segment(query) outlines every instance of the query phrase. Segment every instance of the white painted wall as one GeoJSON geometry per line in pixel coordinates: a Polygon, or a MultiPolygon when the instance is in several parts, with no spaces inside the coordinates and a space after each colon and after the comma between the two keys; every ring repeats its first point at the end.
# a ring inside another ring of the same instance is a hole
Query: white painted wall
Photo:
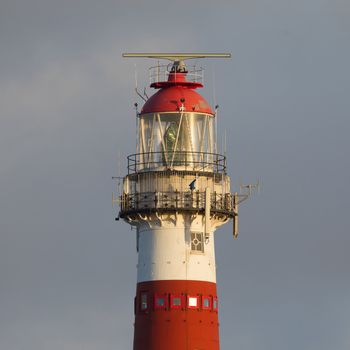
{"type": "Polygon", "coordinates": [[[156,225],[142,225],[138,228],[139,242],[139,248],[137,273],[137,281],[141,282],[157,280],[190,280],[216,282],[216,272],[214,242],[214,234],[210,233],[209,239],[204,245],[204,253],[195,252],[191,252],[191,231],[198,232],[204,232],[203,217],[199,215],[191,224],[181,215],[177,218],[176,223],[163,222],[162,226],[156,225]]]}

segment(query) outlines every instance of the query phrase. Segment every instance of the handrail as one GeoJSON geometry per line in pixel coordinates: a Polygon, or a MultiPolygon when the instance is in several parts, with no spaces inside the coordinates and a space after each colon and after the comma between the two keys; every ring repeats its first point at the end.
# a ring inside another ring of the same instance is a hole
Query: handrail
{"type": "MultiPolygon", "coordinates": [[[[149,68],[149,80],[151,85],[155,83],[164,82],[168,81],[169,74],[173,74],[176,82],[176,75],[177,75],[176,71],[172,73],[170,72],[169,65],[156,65],[158,66],[153,66],[149,68]]],[[[193,65],[189,65],[191,66],[187,66],[186,81],[193,83],[198,83],[203,84],[204,80],[204,72],[203,68],[193,65]]],[[[183,75],[181,72],[181,76],[183,75]]]]}
{"type": "MultiPolygon", "coordinates": [[[[184,192],[174,191],[172,192],[146,192],[140,193],[136,192],[127,194],[124,193],[120,198],[120,215],[122,218],[124,214],[141,212],[144,211],[160,211],[164,210],[177,211],[204,211],[205,207],[205,192],[195,191],[188,191],[184,192]]],[[[215,193],[211,193],[210,208],[211,212],[220,212],[232,217],[234,216],[234,194],[228,193],[224,194],[213,192],[215,193]]]]}
{"type": "Polygon", "coordinates": [[[154,171],[167,169],[174,170],[172,169],[203,172],[226,173],[226,158],[224,155],[213,153],[179,151],[173,152],[169,151],[164,154],[164,152],[151,152],[132,154],[127,157],[128,163],[128,174],[132,173],[154,171]],[[172,160],[171,165],[167,161],[169,154],[172,160]]]}

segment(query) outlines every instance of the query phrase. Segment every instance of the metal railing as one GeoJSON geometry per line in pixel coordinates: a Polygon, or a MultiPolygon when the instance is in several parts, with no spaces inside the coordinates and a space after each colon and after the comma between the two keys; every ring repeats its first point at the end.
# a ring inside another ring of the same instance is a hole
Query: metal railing
{"type": "MultiPolygon", "coordinates": [[[[154,66],[149,68],[149,76],[150,84],[161,82],[165,82],[168,81],[168,77],[170,73],[174,75],[175,80],[176,82],[176,74],[181,74],[183,77],[183,73],[170,72],[173,64],[168,65],[160,65],[154,66]]],[[[198,83],[203,84],[204,82],[204,71],[202,67],[198,67],[193,65],[193,66],[186,66],[187,73],[186,74],[186,81],[194,83],[198,83]]]]}
{"type": "MultiPolygon", "coordinates": [[[[205,192],[193,191],[182,192],[175,191],[173,192],[151,192],[139,193],[123,194],[120,198],[120,216],[127,215],[132,213],[156,211],[198,211],[200,212],[205,210],[205,192]]],[[[234,194],[220,194],[215,192],[211,194],[211,202],[210,204],[212,212],[220,212],[232,217],[234,216],[234,194]]]]}
{"type": "Polygon", "coordinates": [[[176,169],[188,171],[210,172],[219,173],[226,173],[226,157],[222,155],[213,153],[176,151],[178,152],[153,152],[133,154],[127,157],[128,163],[128,174],[139,172],[154,171],[168,169],[176,169]]]}

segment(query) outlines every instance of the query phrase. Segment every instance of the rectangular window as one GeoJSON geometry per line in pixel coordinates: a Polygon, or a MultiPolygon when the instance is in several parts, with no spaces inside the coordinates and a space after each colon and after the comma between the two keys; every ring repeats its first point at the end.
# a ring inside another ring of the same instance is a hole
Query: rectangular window
{"type": "Polygon", "coordinates": [[[214,311],[218,311],[218,299],[219,298],[215,297],[213,299],[213,309],[214,311]]]}
{"type": "Polygon", "coordinates": [[[163,294],[157,295],[156,293],[154,301],[154,308],[157,309],[166,309],[167,307],[167,294],[163,294]]]}
{"type": "Polygon", "coordinates": [[[183,296],[178,294],[172,294],[174,295],[170,295],[170,307],[173,309],[180,309],[184,307],[183,296]]]}
{"type": "Polygon", "coordinates": [[[191,232],[191,251],[194,252],[199,252],[203,253],[204,251],[204,246],[203,233],[201,232],[191,232]]]}
{"type": "Polygon", "coordinates": [[[211,307],[212,301],[210,296],[203,296],[202,299],[202,308],[205,310],[211,310],[211,307]]]}
{"type": "Polygon", "coordinates": [[[172,305],[175,306],[181,306],[181,298],[177,297],[174,297],[172,300],[172,305]]]}
{"type": "Polygon", "coordinates": [[[140,310],[143,311],[147,311],[148,309],[148,304],[149,306],[148,299],[148,293],[146,292],[141,292],[140,297],[140,310]]]}
{"type": "Polygon", "coordinates": [[[197,309],[199,306],[198,297],[196,296],[188,296],[187,302],[187,306],[190,310],[191,308],[193,309],[197,309]]]}

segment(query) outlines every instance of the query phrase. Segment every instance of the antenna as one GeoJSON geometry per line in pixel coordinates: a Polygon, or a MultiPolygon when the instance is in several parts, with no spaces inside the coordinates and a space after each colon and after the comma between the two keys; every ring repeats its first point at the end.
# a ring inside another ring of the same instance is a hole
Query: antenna
{"type": "MultiPolygon", "coordinates": [[[[197,71],[196,66],[197,60],[201,58],[231,58],[231,53],[160,53],[162,52],[154,53],[142,52],[144,53],[123,53],[122,58],[148,58],[157,59],[158,63],[157,66],[150,68],[150,78],[151,84],[149,86],[157,88],[164,87],[169,83],[166,81],[159,80],[161,74],[161,78],[172,77],[172,81],[176,81],[176,73],[189,73],[191,77],[191,81],[184,82],[180,79],[186,85],[190,85],[198,87],[202,87],[203,86],[202,82],[203,78],[202,68],[197,71]],[[184,60],[195,59],[195,64],[192,70],[188,71],[184,60]],[[172,62],[167,65],[159,66],[159,60],[161,59],[167,60],[172,62]],[[165,67],[167,67],[165,71],[165,67]]],[[[136,93],[141,97],[137,90],[136,93]]]]}
{"type": "Polygon", "coordinates": [[[122,56],[124,58],[145,58],[166,59],[175,62],[179,61],[183,61],[188,59],[209,58],[231,58],[231,54],[229,53],[123,53],[122,56]]]}
{"type": "Polygon", "coordinates": [[[218,150],[217,141],[218,129],[217,131],[218,125],[218,111],[219,105],[217,104],[216,91],[216,85],[214,65],[212,65],[212,75],[213,93],[213,101],[215,108],[215,151],[217,154],[218,150]]]}
{"type": "MultiPolygon", "coordinates": [[[[117,176],[112,176],[112,180],[117,180],[117,195],[116,197],[113,191],[112,194],[112,208],[114,208],[114,204],[116,203],[120,205],[121,205],[121,195],[120,191],[121,183],[123,179],[123,177],[117,176]]],[[[120,217],[119,215],[114,219],[117,221],[119,221],[120,217]]]]}
{"type": "Polygon", "coordinates": [[[242,193],[243,189],[246,193],[243,194],[250,196],[251,195],[253,191],[257,191],[257,193],[260,193],[260,189],[261,185],[259,179],[256,184],[240,184],[240,192],[242,193]]]}
{"type": "MultiPolygon", "coordinates": [[[[118,151],[117,172],[117,176],[112,176],[112,180],[117,180],[117,197],[114,196],[114,193],[112,193],[112,206],[113,208],[115,203],[116,203],[120,204],[121,186],[122,180],[123,182],[123,178],[121,175],[121,154],[119,149],[118,151]]],[[[119,220],[119,216],[115,219],[118,220],[119,220]]]]}
{"type": "Polygon", "coordinates": [[[218,153],[218,114],[219,106],[217,103],[215,106],[215,152],[218,153]]]}
{"type": "Polygon", "coordinates": [[[224,134],[224,154],[226,158],[227,148],[227,131],[225,127],[224,134]]]}
{"type": "Polygon", "coordinates": [[[138,108],[138,104],[136,103],[134,103],[135,110],[136,116],[135,134],[136,138],[136,151],[138,154],[139,150],[139,144],[138,140],[139,140],[138,134],[139,126],[139,121],[138,114],[139,116],[138,108]]]}
{"type": "Polygon", "coordinates": [[[212,76],[213,92],[213,102],[214,106],[217,106],[217,102],[216,89],[216,83],[215,74],[214,65],[212,65],[212,76]]]}
{"type": "Polygon", "coordinates": [[[233,219],[233,235],[234,239],[238,239],[238,212],[239,204],[247,199],[251,196],[254,191],[260,192],[260,181],[258,180],[256,184],[240,184],[240,192],[235,192],[232,198],[234,216],[233,219]]]}
{"type": "Polygon", "coordinates": [[[135,91],[136,95],[137,95],[145,102],[147,101],[144,96],[142,96],[138,90],[138,86],[137,71],[137,67],[135,63],[135,91]]]}

